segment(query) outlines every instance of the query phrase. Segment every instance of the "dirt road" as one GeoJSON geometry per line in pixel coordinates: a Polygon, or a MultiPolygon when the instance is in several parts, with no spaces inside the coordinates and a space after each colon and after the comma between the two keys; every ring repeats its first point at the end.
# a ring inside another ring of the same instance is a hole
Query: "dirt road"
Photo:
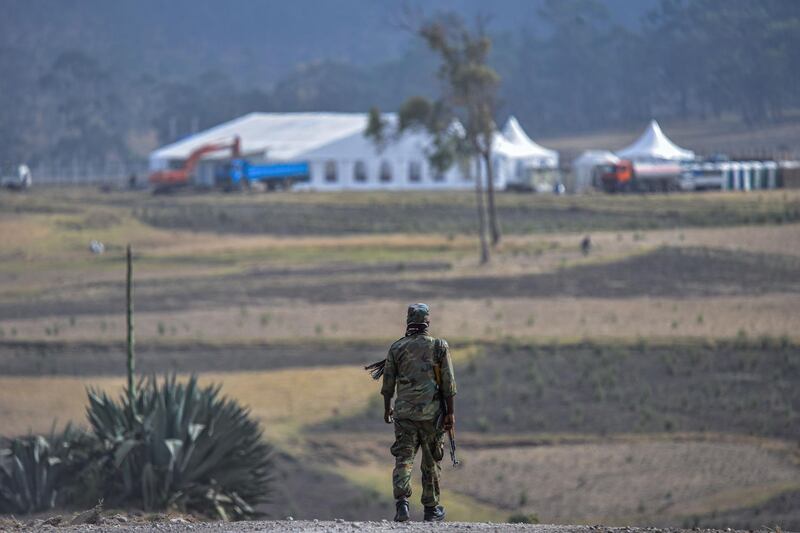
{"type": "MultiPolygon", "coordinates": [[[[436,531],[505,532],[558,533],[676,533],[689,531],[706,533],[732,531],[705,529],[686,530],[667,528],[612,528],[601,526],[579,526],[479,523],[442,523],[434,525],[422,522],[412,522],[397,524],[389,521],[375,522],[321,521],[259,521],[228,523],[221,522],[205,523],[190,523],[179,518],[172,521],[131,525],[110,520],[106,523],[91,526],[91,531],[100,533],[107,532],[121,533],[158,530],[164,532],[181,533],[190,531],[194,533],[216,533],[229,532],[234,533],[257,532],[302,532],[306,533],[329,532],[391,532],[436,531]]],[[[36,524],[10,529],[8,531],[54,531],[51,526],[36,524]]],[[[87,525],[60,527],[55,531],[86,531],[87,525]]]]}

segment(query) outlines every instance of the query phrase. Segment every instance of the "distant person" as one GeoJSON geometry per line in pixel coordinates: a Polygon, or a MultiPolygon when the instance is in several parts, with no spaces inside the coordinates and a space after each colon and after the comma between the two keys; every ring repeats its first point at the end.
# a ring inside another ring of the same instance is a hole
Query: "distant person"
{"type": "Polygon", "coordinates": [[[412,493],[410,483],[415,456],[418,450],[422,450],[422,490],[421,501],[424,507],[424,521],[443,521],[445,517],[444,507],[439,504],[439,464],[444,454],[443,433],[455,427],[454,398],[456,391],[456,384],[447,341],[429,336],[430,310],[426,304],[419,303],[409,306],[407,313],[407,326],[405,336],[390,346],[384,367],[381,393],[384,399],[384,419],[387,424],[394,423],[395,441],[390,450],[396,461],[392,479],[396,510],[395,521],[402,522],[409,520],[409,499],[412,493]],[[443,417],[440,395],[444,398],[448,413],[443,417]],[[437,383],[435,368],[440,375],[441,387],[437,383]],[[396,391],[396,396],[393,409],[391,402],[396,391]]]}
{"type": "Polygon", "coordinates": [[[136,189],[138,179],[136,174],[134,173],[133,173],[129,176],[128,181],[128,188],[132,190],[136,189]]]}
{"type": "Polygon", "coordinates": [[[592,247],[591,237],[587,235],[582,239],[580,247],[583,254],[585,256],[589,255],[590,252],[592,247]]]}

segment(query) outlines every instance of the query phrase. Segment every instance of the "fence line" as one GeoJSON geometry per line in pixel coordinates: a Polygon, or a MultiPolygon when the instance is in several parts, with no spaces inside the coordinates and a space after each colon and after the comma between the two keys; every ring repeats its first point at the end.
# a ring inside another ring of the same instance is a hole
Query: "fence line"
{"type": "MultiPolygon", "coordinates": [[[[71,161],[44,161],[31,166],[32,179],[35,185],[102,185],[123,187],[128,185],[130,179],[134,176],[138,185],[145,184],[148,173],[148,160],[122,161],[110,161],[101,163],[86,161],[80,161],[76,159],[71,161]]],[[[16,166],[3,165],[3,176],[16,176],[16,166]]]]}

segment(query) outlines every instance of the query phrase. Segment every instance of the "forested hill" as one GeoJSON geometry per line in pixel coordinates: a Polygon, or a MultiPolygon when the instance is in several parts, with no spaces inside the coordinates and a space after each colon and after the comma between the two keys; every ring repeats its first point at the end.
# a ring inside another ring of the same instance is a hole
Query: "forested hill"
{"type": "MultiPolygon", "coordinates": [[[[403,3],[368,0],[294,1],[150,0],[108,2],[104,0],[0,0],[0,166],[20,161],[65,159],[101,160],[139,157],[155,146],[249,111],[284,111],[303,110],[364,111],[372,105],[391,110],[409,95],[435,91],[435,64],[429,53],[399,24],[403,3]]],[[[441,0],[436,8],[458,12],[469,22],[479,14],[490,15],[489,30],[494,39],[493,64],[502,76],[500,120],[513,111],[533,135],[546,135],[636,124],[651,117],[706,116],[731,112],[747,122],[779,121],[800,104],[800,2],[787,0],[508,0],[487,4],[481,0],[441,0]]]]}

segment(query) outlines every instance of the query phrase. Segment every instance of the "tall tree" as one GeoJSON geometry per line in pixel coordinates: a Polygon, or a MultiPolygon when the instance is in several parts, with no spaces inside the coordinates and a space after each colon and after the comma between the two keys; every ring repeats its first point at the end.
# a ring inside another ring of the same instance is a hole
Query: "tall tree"
{"type": "MultiPolygon", "coordinates": [[[[478,165],[476,171],[476,189],[481,219],[483,214],[481,208],[483,199],[482,188],[482,169],[486,175],[486,185],[489,229],[492,246],[499,244],[501,235],[495,202],[493,144],[496,128],[493,117],[496,105],[496,94],[500,79],[497,73],[488,65],[488,57],[491,50],[491,40],[485,32],[483,21],[479,20],[475,31],[470,31],[459,17],[449,16],[423,24],[417,31],[432,50],[439,55],[442,62],[438,74],[443,84],[442,103],[445,109],[452,109],[454,118],[459,118],[464,127],[464,138],[482,161],[483,169],[478,165]]],[[[487,252],[485,262],[489,260],[487,252]]]]}
{"type": "MultiPolygon", "coordinates": [[[[458,161],[468,160],[463,171],[474,174],[478,217],[481,265],[488,263],[491,257],[489,239],[494,246],[500,242],[501,234],[495,206],[494,185],[493,144],[496,128],[493,117],[500,76],[487,64],[491,43],[480,21],[474,31],[469,30],[456,15],[444,15],[414,27],[415,33],[424,39],[430,49],[442,60],[437,74],[442,83],[440,97],[432,102],[421,96],[411,97],[402,104],[398,116],[397,133],[401,134],[409,129],[425,129],[433,138],[433,148],[429,156],[430,164],[439,172],[445,171],[458,161]],[[483,184],[484,172],[486,176],[486,188],[483,184]]],[[[380,147],[385,141],[384,125],[376,108],[372,109],[366,134],[380,147]]]]}

